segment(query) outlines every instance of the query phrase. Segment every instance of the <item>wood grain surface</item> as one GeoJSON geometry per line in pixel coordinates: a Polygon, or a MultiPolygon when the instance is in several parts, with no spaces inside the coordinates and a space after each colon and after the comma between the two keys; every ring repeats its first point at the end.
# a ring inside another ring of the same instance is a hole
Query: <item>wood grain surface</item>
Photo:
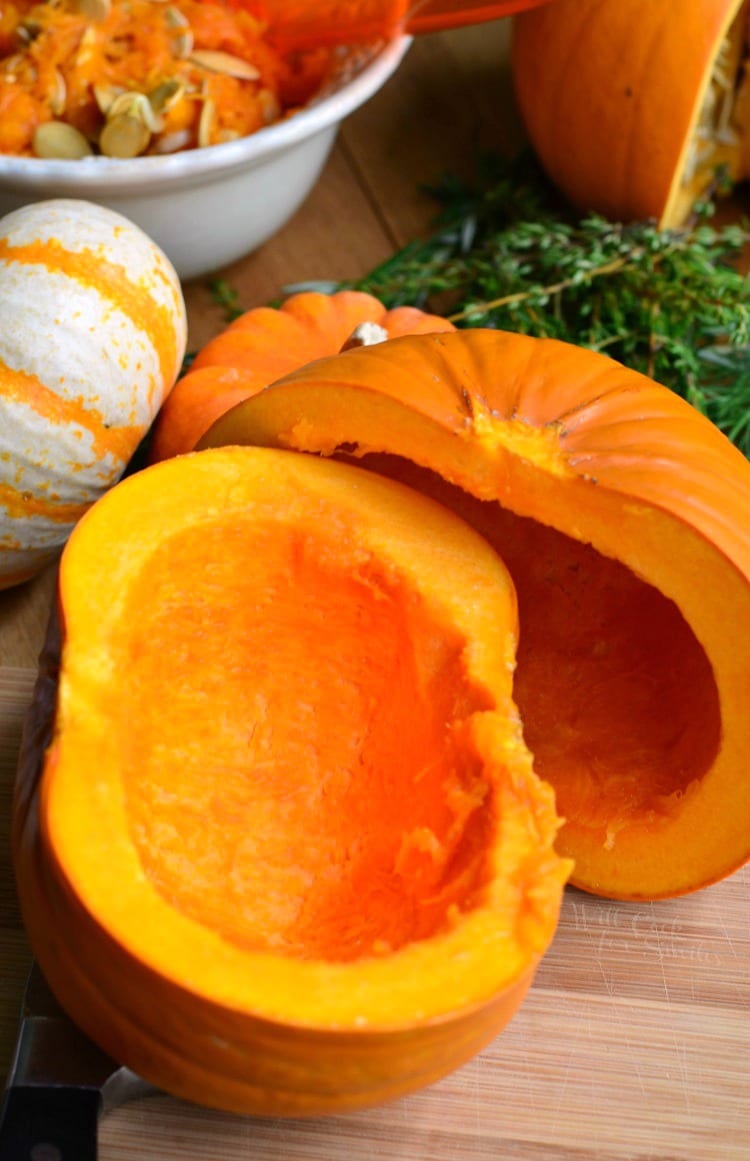
{"type": "MultiPolygon", "coordinates": [[[[575,1161],[750,1161],[750,867],[722,883],[682,900],[636,905],[603,901],[567,891],[559,931],[523,1007],[506,1031],[478,1058],[438,1085],[388,1106],[362,1113],[305,1122],[232,1117],[158,1096],[108,1114],[101,1127],[101,1161],[575,1161]]],[[[346,122],[318,187],[292,222],[260,251],[222,273],[247,308],[268,301],[288,285],[309,279],[357,277],[427,227],[435,207],[421,186],[447,170],[469,172],[476,145],[512,149],[520,139],[506,70],[508,24],[501,21],[484,27],[424,37],[414,43],[398,75],[365,107],[346,122]]],[[[15,901],[8,847],[11,794],[19,737],[54,588],[54,569],[28,584],[0,595],[0,1083],[9,1064],[29,956],[15,901]]],[[[225,322],[206,281],[187,285],[191,348],[202,346],[225,322]]]]}

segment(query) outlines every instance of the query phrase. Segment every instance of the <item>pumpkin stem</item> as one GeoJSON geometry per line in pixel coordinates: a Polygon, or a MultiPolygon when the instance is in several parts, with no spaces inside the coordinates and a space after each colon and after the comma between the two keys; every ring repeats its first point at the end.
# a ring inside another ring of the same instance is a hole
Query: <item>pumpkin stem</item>
{"type": "Polygon", "coordinates": [[[385,328],[374,322],[366,321],[357,326],[342,346],[341,351],[367,346],[374,345],[387,340],[389,336],[385,328]]]}

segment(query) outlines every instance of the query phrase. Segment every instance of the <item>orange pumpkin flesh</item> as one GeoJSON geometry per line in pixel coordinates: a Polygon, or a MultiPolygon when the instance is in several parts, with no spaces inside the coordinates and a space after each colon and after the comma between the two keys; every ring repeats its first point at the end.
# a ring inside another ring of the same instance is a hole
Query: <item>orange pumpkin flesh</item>
{"type": "Polygon", "coordinates": [[[665,228],[681,225],[698,199],[714,181],[717,167],[724,167],[735,182],[750,178],[750,75],[747,67],[750,39],[750,6],[746,0],[696,0],[677,6],[673,0],[557,0],[552,4],[518,16],[514,21],[511,61],[517,101],[530,141],[552,180],[574,204],[584,211],[594,210],[616,220],[655,219],[665,228]]]}
{"type": "Polygon", "coordinates": [[[406,488],[350,466],[264,449],[225,449],[183,457],[145,470],[114,489],[80,522],[63,556],[60,583],[63,642],[60,685],[43,676],[25,740],[15,812],[15,859],[21,904],[33,949],[59,998],[77,1022],[112,1055],[172,1093],[226,1109],[277,1115],[334,1111],[379,1102],[433,1081],[477,1052],[513,1015],[554,932],[567,865],[552,849],[558,824],[550,789],[535,776],[511,698],[516,626],[515,594],[503,565],[482,538],[455,516],[406,488]],[[40,750],[54,699],[54,733],[39,775],[40,750]]]}
{"type": "Polygon", "coordinates": [[[388,310],[374,297],[358,291],[341,291],[331,295],[307,291],[290,296],[279,308],[259,307],[245,312],[200,350],[187,373],[177,383],[163,407],[154,426],[149,451],[151,463],[193,450],[212,423],[230,408],[282,376],[315,359],[337,353],[361,323],[376,323],[392,338],[404,334],[455,330],[449,321],[408,306],[388,310]]]}
{"type": "Polygon", "coordinates": [[[515,695],[538,774],[553,783],[564,819],[557,849],[575,859],[574,884],[602,895],[631,899],[678,895],[713,882],[741,865],[750,855],[750,782],[745,775],[750,729],[745,699],[750,682],[750,464],[713,426],[674,394],[601,355],[559,343],[489,330],[393,340],[305,367],[228,413],[205,437],[205,445],[252,443],[330,455],[342,453],[431,495],[472,523],[498,551],[509,567],[518,593],[521,629],[515,695]]]}

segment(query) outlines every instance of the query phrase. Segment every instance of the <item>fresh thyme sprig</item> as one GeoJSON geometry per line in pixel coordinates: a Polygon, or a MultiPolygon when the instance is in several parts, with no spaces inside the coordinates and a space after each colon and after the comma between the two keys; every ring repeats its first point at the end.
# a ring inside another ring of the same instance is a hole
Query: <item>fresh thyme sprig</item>
{"type": "Polygon", "coordinates": [[[560,339],[601,351],[669,386],[708,416],[750,457],[750,280],[731,265],[750,240],[747,224],[712,225],[713,204],[698,206],[695,224],[682,230],[662,231],[649,221],[622,226],[594,214],[578,219],[564,208],[528,157],[511,164],[485,157],[476,185],[467,185],[450,177],[432,191],[443,207],[434,235],[410,244],[361,279],[344,285],[373,293],[388,305],[411,304],[443,313],[461,327],[493,327],[560,339]]]}

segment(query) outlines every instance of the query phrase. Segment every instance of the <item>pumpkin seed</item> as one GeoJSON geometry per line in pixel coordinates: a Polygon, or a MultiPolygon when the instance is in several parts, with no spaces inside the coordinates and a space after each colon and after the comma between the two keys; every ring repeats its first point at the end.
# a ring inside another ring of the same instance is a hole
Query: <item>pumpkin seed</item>
{"type": "Polygon", "coordinates": [[[65,110],[67,95],[67,88],[65,79],[61,72],[56,67],[53,71],[53,76],[52,89],[48,97],[50,109],[54,116],[59,117],[65,110]]]}
{"type": "Polygon", "coordinates": [[[209,71],[230,76],[243,80],[258,80],[261,74],[257,68],[244,59],[223,51],[206,49],[193,52],[189,58],[191,62],[209,71]]]}
{"type": "Polygon", "coordinates": [[[264,88],[258,91],[256,98],[260,106],[263,119],[265,124],[270,124],[278,120],[281,115],[281,106],[277,97],[270,89],[264,88]]]}
{"type": "Polygon", "coordinates": [[[151,134],[159,130],[161,123],[154,110],[149,99],[145,94],[138,91],[127,90],[114,97],[107,111],[107,121],[122,115],[128,115],[141,120],[151,134]]]}
{"type": "Polygon", "coordinates": [[[149,93],[148,99],[152,109],[157,116],[164,114],[174,107],[185,94],[185,86],[179,79],[171,79],[163,82],[149,93]]]}
{"type": "Polygon", "coordinates": [[[215,104],[211,98],[206,98],[203,103],[199,120],[198,129],[198,146],[202,148],[210,145],[212,132],[215,120],[215,104]]]}
{"type": "Polygon", "coordinates": [[[185,28],[189,27],[189,21],[182,11],[170,4],[165,10],[165,19],[166,23],[169,28],[185,28]]]}
{"type": "Polygon", "coordinates": [[[100,134],[99,146],[103,155],[115,158],[133,158],[143,153],[150,143],[151,133],[140,116],[125,112],[108,119],[100,134]]]}
{"type": "Polygon", "coordinates": [[[194,37],[187,18],[182,11],[169,4],[164,14],[167,27],[179,31],[173,42],[173,53],[179,59],[188,59],[194,47],[194,37]]]}
{"type": "Polygon", "coordinates": [[[59,120],[53,120],[41,124],[36,128],[33,138],[33,149],[36,156],[47,159],[77,159],[91,155],[92,151],[91,147],[85,136],[73,126],[59,120]]]}
{"type": "Polygon", "coordinates": [[[124,91],[121,86],[117,86],[104,83],[94,83],[92,87],[95,100],[101,113],[106,116],[110,109],[114,100],[124,91]]]}
{"type": "Polygon", "coordinates": [[[192,139],[192,135],[189,129],[180,129],[157,138],[154,145],[154,151],[159,154],[167,154],[177,152],[190,146],[192,139]]]}
{"type": "Polygon", "coordinates": [[[134,98],[138,96],[138,91],[127,89],[121,91],[112,98],[107,110],[107,116],[112,117],[124,112],[129,112],[134,101],[134,98]]]}
{"type": "Polygon", "coordinates": [[[95,22],[102,22],[107,18],[111,10],[111,0],[77,0],[76,6],[79,12],[89,20],[95,22]]]}
{"type": "Polygon", "coordinates": [[[182,60],[188,60],[194,48],[194,37],[192,31],[188,28],[179,34],[173,41],[173,51],[176,58],[182,60]]]}
{"type": "Polygon", "coordinates": [[[81,37],[78,48],[75,54],[75,64],[77,68],[82,69],[91,63],[94,55],[93,50],[97,39],[97,35],[94,29],[89,24],[85,29],[81,37]]]}

